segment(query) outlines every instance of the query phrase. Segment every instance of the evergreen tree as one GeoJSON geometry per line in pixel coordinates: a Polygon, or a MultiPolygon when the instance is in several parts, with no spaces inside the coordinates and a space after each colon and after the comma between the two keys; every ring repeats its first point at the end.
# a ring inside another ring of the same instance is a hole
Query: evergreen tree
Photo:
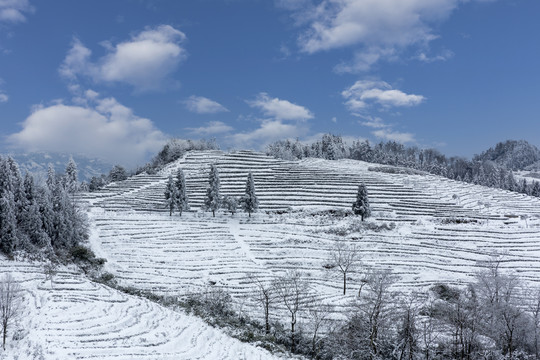
{"type": "Polygon", "coordinates": [[[54,168],[52,164],[49,164],[48,166],[48,170],[47,175],[46,184],[51,194],[55,192],[56,182],[56,174],[54,168]]]}
{"type": "Polygon", "coordinates": [[[164,194],[165,196],[167,208],[169,209],[170,215],[171,216],[174,211],[177,201],[177,191],[175,183],[171,174],[168,179],[168,180],[164,194]]]}
{"type": "Polygon", "coordinates": [[[530,192],[531,195],[536,197],[540,197],[540,182],[536,181],[534,181],[530,192]]]}
{"type": "Polygon", "coordinates": [[[185,177],[182,169],[179,169],[177,173],[176,182],[175,184],[176,188],[176,206],[178,210],[181,217],[183,210],[188,211],[190,207],[189,206],[188,198],[186,192],[186,186],[185,177]]]}
{"type": "Polygon", "coordinates": [[[71,156],[65,170],[64,183],[64,185],[68,193],[74,193],[78,191],[78,173],[77,166],[75,162],[71,156]]]}
{"type": "Polygon", "coordinates": [[[361,220],[364,221],[364,218],[371,216],[371,210],[368,197],[367,189],[364,184],[358,186],[358,191],[356,201],[352,204],[352,209],[355,214],[361,216],[361,220]]]}
{"type": "Polygon", "coordinates": [[[254,179],[252,174],[250,171],[247,178],[246,186],[246,190],[241,200],[241,206],[243,210],[249,214],[249,217],[251,217],[251,213],[255,212],[259,209],[259,204],[258,199],[255,193],[254,179]]]}
{"type": "Polygon", "coordinates": [[[0,250],[8,256],[12,256],[13,252],[16,248],[17,244],[17,229],[16,208],[13,194],[9,191],[5,191],[0,199],[0,250]]]}
{"type": "Polygon", "coordinates": [[[204,201],[204,209],[212,211],[214,218],[215,216],[215,212],[219,209],[221,204],[220,189],[220,183],[219,174],[216,165],[211,165],[209,177],[209,185],[206,192],[206,197],[204,201]]]}

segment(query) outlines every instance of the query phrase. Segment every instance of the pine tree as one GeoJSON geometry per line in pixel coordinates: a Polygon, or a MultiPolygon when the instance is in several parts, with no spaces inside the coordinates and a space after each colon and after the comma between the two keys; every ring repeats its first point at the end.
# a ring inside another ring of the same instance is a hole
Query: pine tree
{"type": "Polygon", "coordinates": [[[212,211],[214,218],[215,216],[215,212],[219,209],[221,204],[220,189],[220,182],[219,173],[215,165],[211,165],[209,177],[209,185],[206,192],[206,197],[204,203],[204,209],[212,211]]]}
{"type": "Polygon", "coordinates": [[[64,180],[64,185],[67,191],[72,194],[78,191],[78,173],[77,166],[75,162],[71,156],[68,163],[66,166],[64,180]]]}
{"type": "Polygon", "coordinates": [[[12,256],[13,252],[17,245],[17,229],[16,208],[13,194],[9,191],[5,191],[0,199],[0,251],[1,251],[8,256],[12,256]]]}
{"type": "Polygon", "coordinates": [[[361,220],[364,221],[364,218],[371,216],[371,210],[368,197],[367,189],[364,184],[358,186],[358,191],[356,201],[352,204],[352,209],[355,214],[361,216],[361,220]]]}
{"type": "Polygon", "coordinates": [[[189,206],[188,198],[186,192],[186,186],[185,177],[182,169],[179,169],[177,173],[176,182],[175,184],[176,188],[176,206],[178,210],[181,217],[183,210],[188,211],[190,207],[189,206]]]}
{"type": "Polygon", "coordinates": [[[168,180],[164,194],[165,196],[167,208],[169,209],[170,215],[171,217],[176,206],[177,198],[177,192],[175,184],[172,175],[170,175],[168,179],[168,180]]]}
{"type": "Polygon", "coordinates": [[[55,192],[56,182],[56,176],[54,168],[52,164],[49,164],[48,166],[48,170],[47,175],[46,184],[50,192],[53,193],[55,192]]]}
{"type": "Polygon", "coordinates": [[[246,185],[246,190],[244,195],[241,200],[241,206],[243,210],[249,214],[249,217],[251,217],[251,213],[257,211],[259,207],[258,199],[255,193],[254,179],[251,171],[248,175],[246,185]]]}

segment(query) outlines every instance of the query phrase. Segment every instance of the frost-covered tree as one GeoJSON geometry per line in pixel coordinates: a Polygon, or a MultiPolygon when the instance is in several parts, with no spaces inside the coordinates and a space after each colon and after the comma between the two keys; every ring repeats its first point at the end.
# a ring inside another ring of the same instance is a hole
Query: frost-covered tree
{"type": "Polygon", "coordinates": [[[248,175],[246,185],[246,190],[241,200],[241,206],[243,210],[249,214],[249,217],[251,217],[251,213],[258,211],[259,205],[258,198],[255,193],[254,179],[251,171],[248,175]]]}
{"type": "Polygon", "coordinates": [[[339,272],[343,275],[343,295],[347,294],[346,293],[347,283],[347,279],[351,272],[359,265],[361,260],[359,251],[355,245],[350,246],[343,241],[337,241],[335,245],[332,249],[329,258],[330,263],[331,267],[339,272]]]}
{"type": "Polygon", "coordinates": [[[183,211],[188,211],[190,207],[189,206],[188,198],[186,192],[186,183],[184,174],[182,169],[179,169],[177,173],[175,185],[176,187],[176,206],[181,217],[183,211]]]}
{"type": "Polygon", "coordinates": [[[218,169],[215,165],[211,165],[209,177],[209,185],[206,192],[206,196],[204,202],[204,209],[212,211],[214,218],[215,216],[215,212],[219,209],[221,204],[220,189],[220,181],[218,169]]]}
{"type": "Polygon", "coordinates": [[[2,339],[3,337],[2,346],[4,351],[7,339],[8,329],[14,322],[20,313],[20,307],[21,303],[20,299],[21,293],[20,285],[14,280],[11,274],[6,273],[0,281],[0,320],[2,328],[2,339]]]}
{"type": "Polygon", "coordinates": [[[169,210],[170,215],[171,217],[176,207],[177,199],[177,189],[174,181],[172,175],[170,175],[167,182],[165,192],[164,191],[166,205],[169,210]]]}
{"type": "Polygon", "coordinates": [[[232,196],[224,196],[222,200],[222,207],[228,211],[233,215],[237,212],[238,205],[238,201],[236,197],[232,196]]]}
{"type": "Polygon", "coordinates": [[[126,180],[128,177],[127,172],[125,168],[119,165],[115,165],[110,171],[109,174],[109,178],[111,182],[114,182],[126,180]]]}
{"type": "Polygon", "coordinates": [[[17,245],[17,227],[16,208],[13,194],[9,191],[5,191],[0,199],[0,250],[8,256],[12,256],[13,252],[17,245]]]}
{"type": "Polygon", "coordinates": [[[352,204],[352,209],[355,214],[361,216],[361,220],[364,221],[364,218],[371,216],[371,212],[366,185],[362,184],[358,186],[358,191],[356,201],[352,204]]]}
{"type": "Polygon", "coordinates": [[[46,184],[50,192],[52,193],[55,191],[56,183],[56,174],[54,168],[52,164],[49,164],[48,167],[47,175],[46,184]]]}
{"type": "Polygon", "coordinates": [[[70,158],[67,165],[66,166],[64,178],[64,185],[68,193],[74,193],[78,191],[78,171],[77,166],[75,162],[71,156],[70,158]]]}

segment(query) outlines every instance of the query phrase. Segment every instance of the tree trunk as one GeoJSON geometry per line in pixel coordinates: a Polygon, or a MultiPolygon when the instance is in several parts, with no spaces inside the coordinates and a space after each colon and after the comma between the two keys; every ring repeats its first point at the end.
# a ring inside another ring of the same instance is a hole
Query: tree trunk
{"type": "Polygon", "coordinates": [[[4,322],[3,331],[3,350],[5,351],[6,338],[7,334],[7,323],[4,322]]]}
{"type": "Polygon", "coordinates": [[[295,320],[291,322],[291,352],[293,352],[294,354],[295,348],[295,335],[294,337],[295,331],[295,320]]]}
{"type": "Polygon", "coordinates": [[[270,303],[266,302],[265,307],[265,330],[267,336],[270,332],[269,315],[269,304],[270,303]]]}
{"type": "Polygon", "coordinates": [[[343,295],[346,295],[346,272],[344,272],[343,281],[343,295]]]}
{"type": "Polygon", "coordinates": [[[248,212],[249,216],[250,218],[251,216],[251,212],[248,212]]]}
{"type": "Polygon", "coordinates": [[[213,216],[214,218],[215,216],[215,210],[212,210],[213,216]]]}

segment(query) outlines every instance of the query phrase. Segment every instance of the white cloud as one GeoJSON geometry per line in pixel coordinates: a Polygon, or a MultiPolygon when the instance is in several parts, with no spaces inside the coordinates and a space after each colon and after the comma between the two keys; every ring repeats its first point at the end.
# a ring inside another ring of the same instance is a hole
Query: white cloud
{"type": "Polygon", "coordinates": [[[415,137],[414,139],[414,134],[410,133],[405,133],[391,130],[387,129],[380,129],[382,130],[377,130],[372,132],[372,134],[379,138],[387,140],[394,141],[401,143],[412,143],[416,142],[415,137]]]}
{"type": "Polygon", "coordinates": [[[8,141],[12,146],[24,149],[28,151],[46,151],[80,153],[93,157],[101,158],[112,163],[119,163],[131,166],[142,163],[148,156],[157,152],[166,141],[165,135],[155,127],[149,119],[141,118],[135,115],[132,110],[119,103],[113,98],[97,99],[97,95],[90,93],[88,101],[92,102],[92,106],[66,105],[62,103],[57,103],[50,106],[36,106],[22,124],[23,129],[19,132],[9,136],[8,141]]]}
{"type": "Polygon", "coordinates": [[[274,141],[287,138],[293,138],[305,135],[309,129],[303,124],[287,124],[280,120],[263,120],[259,128],[252,131],[239,133],[232,135],[229,139],[233,144],[240,147],[249,148],[249,147],[261,149],[268,144],[274,141]]]}
{"type": "Polygon", "coordinates": [[[262,110],[264,115],[279,120],[294,120],[301,121],[311,119],[315,116],[307,108],[290,102],[286,100],[282,100],[278,98],[270,98],[268,94],[263,92],[257,96],[256,100],[247,102],[250,106],[262,110]]]}
{"type": "Polygon", "coordinates": [[[204,126],[196,128],[186,128],[186,130],[190,131],[193,135],[207,136],[226,133],[231,132],[234,128],[220,121],[213,121],[209,122],[204,126]]]}
{"type": "Polygon", "coordinates": [[[8,101],[9,99],[9,97],[5,92],[1,91],[0,92],[0,103],[4,103],[8,101]]]}
{"type": "Polygon", "coordinates": [[[217,102],[201,96],[191,96],[183,102],[189,111],[200,114],[212,114],[222,112],[228,112],[229,110],[222,105],[217,102]]]}
{"type": "Polygon", "coordinates": [[[92,63],[91,58],[91,50],[84,46],[78,39],[74,40],[72,46],[59,70],[62,76],[73,81],[80,75],[89,77],[96,82],[115,83],[127,83],[139,91],[158,90],[163,87],[170,75],[187,56],[186,52],[182,45],[186,37],[184,33],[168,25],[161,25],[154,28],[147,28],[143,31],[131,37],[131,39],[114,45],[108,42],[101,43],[109,53],[92,63]]]}
{"type": "Polygon", "coordinates": [[[361,125],[368,127],[380,129],[387,128],[391,126],[387,124],[383,121],[383,119],[379,117],[367,116],[361,116],[365,121],[360,122],[361,125]]]}
{"type": "Polygon", "coordinates": [[[345,105],[352,111],[360,111],[370,106],[371,104],[376,103],[385,108],[398,107],[407,107],[419,105],[423,101],[425,100],[425,97],[421,95],[407,94],[399,90],[394,89],[387,83],[382,81],[360,80],[342,92],[342,96],[346,99],[345,105]]]}
{"type": "Polygon", "coordinates": [[[23,14],[33,12],[33,8],[30,4],[28,0],[0,0],[0,22],[4,22],[17,23],[26,21],[26,16],[23,14]]]}
{"type": "Polygon", "coordinates": [[[430,56],[423,52],[420,52],[416,57],[416,59],[423,62],[428,63],[439,61],[446,61],[454,56],[453,52],[449,50],[444,50],[439,54],[434,56],[430,56]]]}
{"type": "Polygon", "coordinates": [[[307,1],[281,0],[277,3],[280,7],[291,10],[298,26],[307,25],[298,38],[298,43],[301,51],[309,54],[341,48],[352,47],[356,52],[354,60],[349,64],[341,64],[335,69],[342,72],[355,72],[368,70],[370,66],[382,59],[387,59],[395,53],[413,46],[423,48],[439,36],[433,30],[434,25],[447,19],[463,0],[325,0],[317,1],[315,5],[308,6],[307,1]],[[298,21],[299,18],[308,19],[303,21],[298,21]]]}

